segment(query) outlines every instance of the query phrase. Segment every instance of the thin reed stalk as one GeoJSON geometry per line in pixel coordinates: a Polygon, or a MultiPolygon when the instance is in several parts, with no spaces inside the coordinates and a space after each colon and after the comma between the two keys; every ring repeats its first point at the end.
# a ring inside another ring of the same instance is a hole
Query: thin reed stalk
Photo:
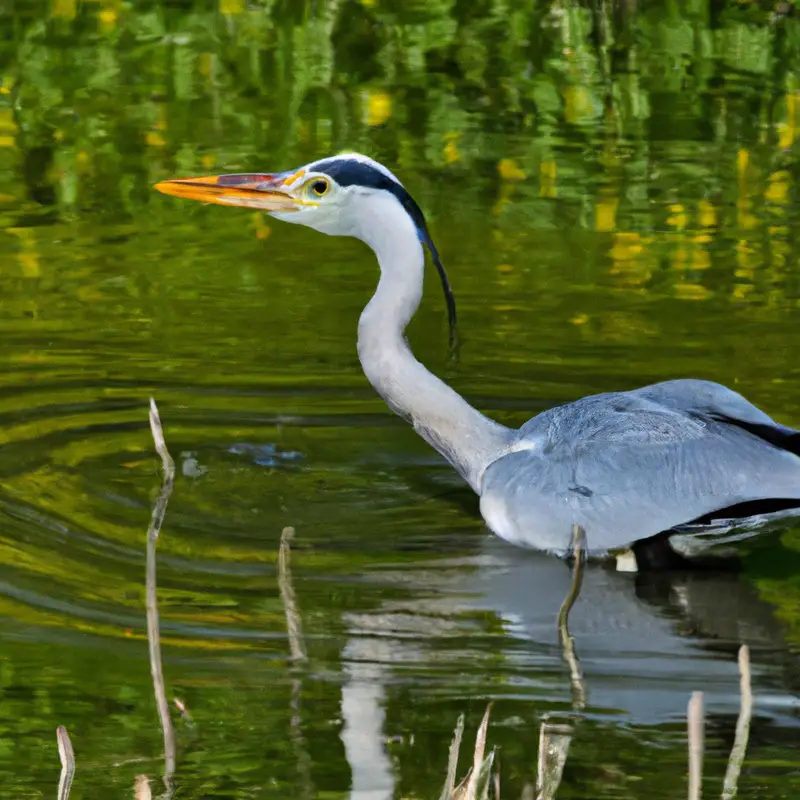
{"type": "Polygon", "coordinates": [[[303,639],[301,620],[297,605],[290,568],[291,554],[291,542],[296,531],[291,527],[284,527],[281,536],[278,563],[278,574],[279,588],[285,611],[291,658],[295,663],[308,661],[303,639]]]}
{"type": "Polygon", "coordinates": [[[689,790],[688,794],[689,800],[699,800],[702,796],[702,767],[704,748],[704,721],[703,692],[695,691],[692,695],[688,704],[687,713],[688,743],[689,773],[689,790]]]}
{"type": "Polygon", "coordinates": [[[587,701],[587,692],[585,682],[575,648],[573,637],[570,635],[568,625],[570,613],[579,596],[582,586],[587,545],[586,533],[580,525],[574,524],[572,532],[572,549],[574,557],[574,565],[571,586],[559,610],[557,622],[563,657],[569,667],[574,709],[579,711],[584,709],[587,701]]]}
{"type": "Polygon", "coordinates": [[[59,725],[56,731],[61,768],[58,792],[58,800],[68,800],[72,786],[75,769],[75,760],[73,747],[66,727],[59,725]]]}
{"type": "Polygon", "coordinates": [[[722,800],[733,800],[738,791],[738,782],[748,743],[753,704],[749,648],[744,644],[739,649],[738,660],[740,676],[740,709],[737,721],[735,737],[728,763],[723,786],[722,800]]]}
{"type": "Polygon", "coordinates": [[[150,666],[158,714],[163,733],[165,766],[164,773],[164,780],[169,792],[176,765],[176,737],[167,700],[163,671],[160,638],[160,626],[157,599],[156,560],[156,546],[174,483],[175,469],[174,462],[167,448],[157,406],[155,400],[151,397],[149,417],[150,426],[156,450],[162,460],[163,472],[162,486],[152,512],[150,524],[147,533],[146,564],[146,611],[150,666]]]}

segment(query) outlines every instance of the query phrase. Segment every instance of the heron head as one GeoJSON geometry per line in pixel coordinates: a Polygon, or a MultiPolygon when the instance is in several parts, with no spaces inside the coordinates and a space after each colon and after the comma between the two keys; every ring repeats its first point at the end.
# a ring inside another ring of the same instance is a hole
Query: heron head
{"type": "Polygon", "coordinates": [[[184,198],[225,205],[241,206],[262,210],[277,219],[302,224],[327,234],[363,237],[364,213],[361,201],[389,197],[395,199],[411,218],[423,242],[430,239],[424,217],[419,207],[392,172],[369,157],[353,153],[315,161],[297,169],[276,173],[252,173],[165,180],[154,187],[164,193],[184,198]]]}
{"type": "Polygon", "coordinates": [[[165,180],[154,186],[161,192],[183,198],[224,205],[239,206],[261,210],[279,220],[302,224],[329,235],[353,236],[368,241],[384,226],[392,224],[391,220],[380,217],[380,209],[391,209],[392,213],[405,214],[412,224],[420,241],[427,246],[441,279],[447,302],[452,336],[455,329],[455,304],[448,280],[420,207],[390,170],[367,156],[349,153],[315,161],[297,169],[276,173],[252,173],[165,180]]]}

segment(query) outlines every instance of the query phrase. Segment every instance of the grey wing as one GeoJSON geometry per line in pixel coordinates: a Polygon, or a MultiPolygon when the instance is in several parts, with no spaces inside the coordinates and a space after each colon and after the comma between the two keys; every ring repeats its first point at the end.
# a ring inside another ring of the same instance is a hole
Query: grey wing
{"type": "Polygon", "coordinates": [[[607,437],[605,432],[610,423],[615,428],[614,437],[622,435],[623,428],[615,423],[619,418],[614,412],[630,413],[645,412],[650,418],[640,417],[641,423],[632,435],[643,434],[644,438],[658,437],[660,429],[664,429],[668,437],[682,438],[691,431],[696,421],[718,421],[738,426],[774,443],[784,444],[773,440],[798,435],[797,431],[780,424],[736,392],[718,383],[695,379],[678,379],[650,385],[632,391],[600,394],[586,397],[572,403],[545,411],[523,425],[519,433],[519,439],[537,442],[555,435],[573,441],[583,438],[607,437]]]}
{"type": "Polygon", "coordinates": [[[560,415],[580,423],[584,432],[595,434],[582,440],[559,443],[546,437],[543,424],[538,436],[524,440],[531,448],[509,453],[491,464],[484,474],[480,506],[487,523],[498,535],[516,543],[563,554],[569,547],[572,524],[577,523],[585,527],[590,551],[595,553],[620,548],[737,503],[770,498],[800,499],[800,457],[775,446],[741,428],[713,421],[695,422],[680,415],[641,409],[637,412],[591,414],[566,406],[564,413],[551,417],[550,431],[560,415]]]}
{"type": "Polygon", "coordinates": [[[772,427],[785,434],[792,435],[798,432],[776,422],[768,415],[750,402],[740,394],[720,384],[709,381],[694,379],[679,379],[654,384],[626,393],[651,401],[665,408],[720,421],[726,421],[743,426],[772,427]]]}

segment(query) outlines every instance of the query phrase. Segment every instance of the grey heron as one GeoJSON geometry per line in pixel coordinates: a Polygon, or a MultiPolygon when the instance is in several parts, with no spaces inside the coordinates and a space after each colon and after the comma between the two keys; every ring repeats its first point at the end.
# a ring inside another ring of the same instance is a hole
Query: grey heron
{"type": "Polygon", "coordinates": [[[694,379],[672,380],[629,391],[593,395],[540,413],[517,429],[508,428],[485,416],[415,359],[403,332],[421,302],[426,245],[441,278],[453,323],[455,308],[447,277],[419,205],[390,170],[367,156],[353,153],[321,159],[287,172],[264,174],[233,174],[162,181],[155,187],[166,194],[213,203],[260,209],[279,220],[302,224],[329,235],[351,236],[363,241],[374,251],[381,271],[377,289],[361,315],[358,326],[358,354],[367,379],[394,412],[412,424],[417,433],[445,457],[479,497],[482,516],[493,533],[511,543],[568,556],[574,523],[586,529],[590,556],[623,551],[642,542],[662,542],[681,529],[684,550],[708,533],[737,526],[751,527],[776,514],[800,514],[800,433],[781,425],[737,393],[717,383],[694,379]]]}

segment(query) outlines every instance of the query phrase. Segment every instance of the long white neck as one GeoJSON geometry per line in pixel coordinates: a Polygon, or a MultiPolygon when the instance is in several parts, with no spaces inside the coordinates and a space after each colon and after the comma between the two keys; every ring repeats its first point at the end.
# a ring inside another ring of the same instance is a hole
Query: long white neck
{"type": "Polygon", "coordinates": [[[358,353],[367,378],[393,411],[413,424],[414,429],[452,464],[475,491],[479,493],[484,469],[503,453],[511,434],[510,430],[487,418],[416,360],[404,337],[404,330],[420,303],[423,289],[424,253],[413,222],[396,199],[388,195],[369,199],[369,210],[360,218],[365,220],[357,234],[375,251],[381,270],[381,275],[377,290],[359,318],[358,353]]]}

